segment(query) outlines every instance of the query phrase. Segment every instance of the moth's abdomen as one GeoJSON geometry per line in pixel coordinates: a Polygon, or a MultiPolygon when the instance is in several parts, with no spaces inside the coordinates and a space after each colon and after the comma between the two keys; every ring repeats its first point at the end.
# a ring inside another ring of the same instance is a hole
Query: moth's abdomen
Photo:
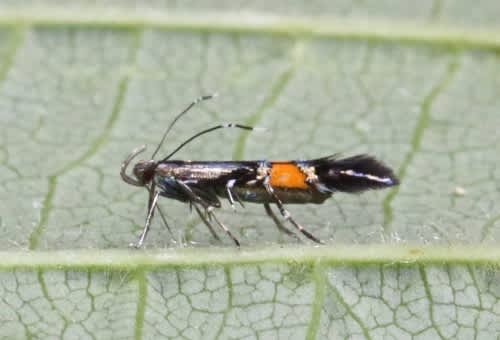
{"type": "Polygon", "coordinates": [[[304,172],[300,169],[296,163],[292,162],[271,162],[271,166],[269,172],[270,180],[269,178],[269,183],[272,187],[276,188],[291,189],[308,189],[309,187],[306,181],[306,176],[304,172]]]}

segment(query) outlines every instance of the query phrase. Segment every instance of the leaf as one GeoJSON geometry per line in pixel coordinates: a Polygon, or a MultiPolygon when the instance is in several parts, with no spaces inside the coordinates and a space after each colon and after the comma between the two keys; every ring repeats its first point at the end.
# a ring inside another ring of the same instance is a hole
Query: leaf
{"type": "Polygon", "coordinates": [[[491,0],[471,8],[469,2],[320,2],[183,3],[116,1],[109,5],[85,1],[66,3],[50,0],[0,4],[0,259],[0,333],[3,338],[204,338],[278,338],[297,339],[354,338],[432,339],[437,338],[490,339],[500,336],[499,240],[500,236],[498,146],[500,67],[499,5],[491,0]],[[199,105],[177,125],[160,153],[165,154],[194,132],[225,120],[270,128],[267,133],[246,134],[228,130],[203,137],[177,154],[182,159],[224,160],[233,159],[301,159],[333,154],[371,153],[395,168],[403,184],[392,190],[351,196],[339,194],[322,205],[290,206],[291,214],[328,245],[317,247],[279,233],[260,207],[249,204],[233,213],[227,205],[218,214],[244,244],[239,251],[221,232],[222,244],[214,240],[198,218],[181,203],[164,199],[160,202],[174,232],[171,236],[156,218],[143,250],[128,250],[143,225],[147,200],[146,191],[123,184],[118,174],[121,162],[133,148],[146,143],[150,154],[173,116],[199,95],[218,91],[221,97],[199,105]]]}

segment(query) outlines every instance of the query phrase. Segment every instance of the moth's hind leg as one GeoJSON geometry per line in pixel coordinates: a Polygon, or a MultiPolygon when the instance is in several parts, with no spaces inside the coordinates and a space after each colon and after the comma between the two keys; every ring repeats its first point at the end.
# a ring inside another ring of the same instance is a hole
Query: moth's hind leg
{"type": "Polygon", "coordinates": [[[265,176],[262,183],[268,193],[272,198],[276,204],[280,212],[284,219],[290,221],[291,224],[305,236],[311,240],[317,243],[324,243],[308,231],[301,225],[294,220],[290,213],[284,206],[282,202],[278,196],[277,196],[272,187],[269,183],[269,176],[265,176]]]}
{"type": "Polygon", "coordinates": [[[281,222],[272,210],[270,204],[268,203],[264,203],[264,207],[266,212],[268,216],[272,219],[279,231],[286,233],[286,234],[291,236],[297,240],[300,240],[298,236],[292,231],[283,225],[281,222]]]}

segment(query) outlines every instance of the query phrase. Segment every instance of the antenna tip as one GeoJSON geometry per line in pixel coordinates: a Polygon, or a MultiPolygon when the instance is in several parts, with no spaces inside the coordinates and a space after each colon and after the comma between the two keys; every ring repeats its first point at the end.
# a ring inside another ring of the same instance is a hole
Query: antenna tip
{"type": "Polygon", "coordinates": [[[258,132],[265,132],[269,131],[269,129],[265,127],[253,127],[253,131],[258,132]]]}
{"type": "Polygon", "coordinates": [[[212,93],[214,94],[206,95],[201,96],[194,100],[193,104],[196,104],[200,102],[200,101],[209,100],[214,98],[218,96],[218,93],[212,93]]]}

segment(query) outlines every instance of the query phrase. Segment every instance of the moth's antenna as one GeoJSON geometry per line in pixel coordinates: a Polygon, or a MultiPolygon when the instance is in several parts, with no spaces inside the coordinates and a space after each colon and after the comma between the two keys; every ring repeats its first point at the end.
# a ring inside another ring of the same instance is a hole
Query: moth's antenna
{"type": "Polygon", "coordinates": [[[211,99],[217,97],[217,93],[216,93],[209,95],[201,96],[196,99],[191,103],[181,112],[175,117],[168,127],[163,135],[161,140],[151,157],[153,160],[155,156],[161,147],[165,140],[168,134],[177,121],[192,108],[197,104],[202,101],[211,99]]]}
{"type": "Polygon", "coordinates": [[[203,135],[219,129],[226,128],[237,128],[239,129],[255,131],[266,130],[265,128],[253,127],[239,124],[231,123],[225,123],[227,124],[223,124],[217,125],[212,127],[201,131],[189,138],[182,143],[173,151],[170,154],[160,161],[161,162],[167,161],[169,159],[175,154],[182,148],[189,143],[195,139],[203,135]]]}

